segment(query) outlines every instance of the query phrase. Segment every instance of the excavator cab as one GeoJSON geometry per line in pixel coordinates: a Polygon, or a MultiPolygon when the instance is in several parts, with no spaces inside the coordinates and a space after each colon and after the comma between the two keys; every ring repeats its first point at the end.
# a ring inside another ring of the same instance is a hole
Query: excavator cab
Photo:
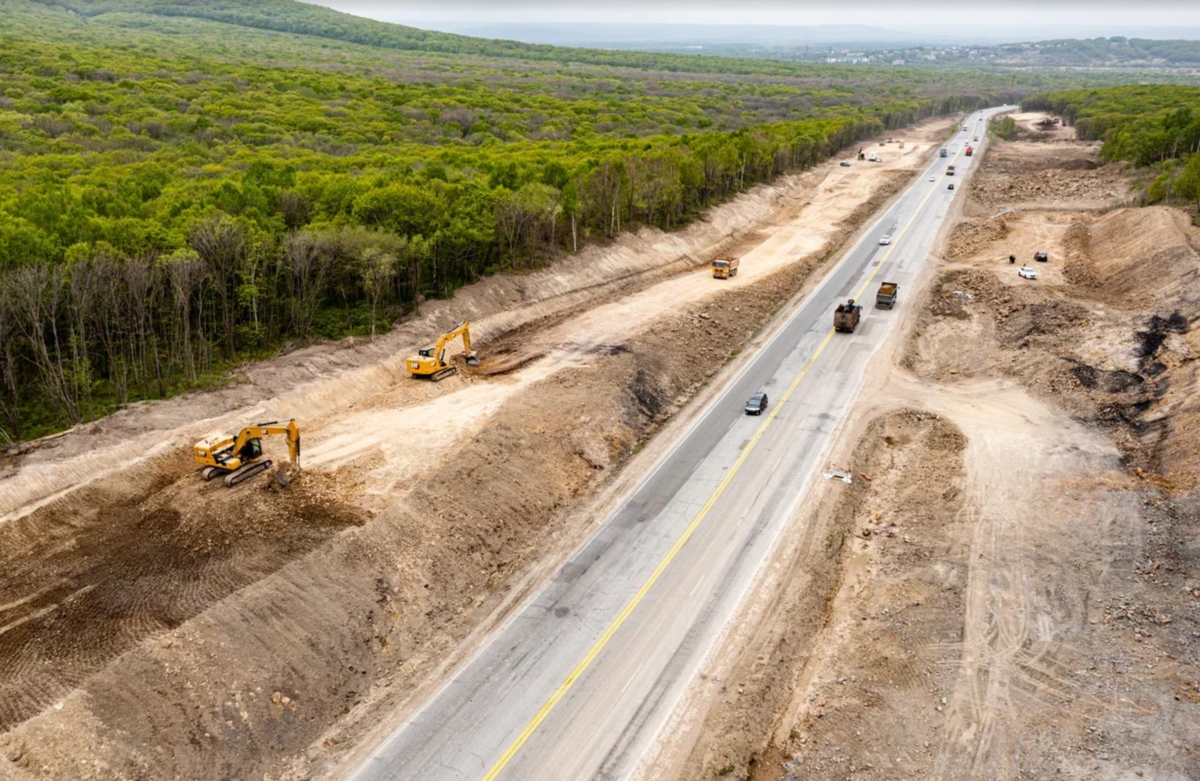
{"type": "Polygon", "coordinates": [[[246,445],[243,447],[240,455],[243,461],[255,460],[262,457],[263,452],[261,438],[256,437],[247,441],[246,445]]]}

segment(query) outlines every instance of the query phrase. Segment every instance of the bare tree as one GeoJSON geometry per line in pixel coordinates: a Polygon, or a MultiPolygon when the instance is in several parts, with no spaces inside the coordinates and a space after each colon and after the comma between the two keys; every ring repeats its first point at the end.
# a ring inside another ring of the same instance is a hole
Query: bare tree
{"type": "Polygon", "coordinates": [[[158,352],[153,343],[154,335],[152,318],[154,298],[157,292],[158,278],[156,258],[149,255],[141,255],[124,261],[123,270],[131,326],[134,337],[134,347],[137,369],[136,373],[143,395],[147,395],[147,384],[152,376],[157,379],[160,397],[165,395],[158,352]]]}
{"type": "Polygon", "coordinates": [[[190,250],[179,250],[164,259],[163,264],[171,291],[171,295],[174,306],[181,367],[189,383],[194,385],[197,381],[194,353],[192,343],[192,303],[202,288],[205,272],[203,263],[195,252],[190,250]]]}
{"type": "MultiPolygon", "coordinates": [[[[72,263],[69,268],[69,307],[71,315],[71,333],[70,344],[75,364],[85,368],[90,377],[92,363],[89,352],[91,341],[89,333],[89,325],[93,322],[102,278],[95,265],[89,260],[72,263]]],[[[82,388],[84,400],[87,405],[89,419],[96,419],[90,381],[83,384],[82,388]]]]}
{"type": "Polygon", "coordinates": [[[8,277],[1,277],[0,282],[0,411],[4,417],[11,440],[21,439],[21,423],[17,374],[17,335],[14,302],[8,277]]]}
{"type": "Polygon", "coordinates": [[[71,375],[73,368],[64,364],[64,347],[60,332],[60,324],[65,306],[65,287],[62,269],[38,265],[21,269],[11,275],[12,289],[20,326],[29,348],[29,354],[37,370],[43,390],[66,423],[73,426],[81,421],[77,397],[74,392],[77,382],[71,375]]]}
{"type": "Polygon", "coordinates": [[[278,199],[278,209],[284,219],[286,227],[293,232],[308,223],[312,209],[311,205],[305,197],[291,190],[280,192],[278,199]]]}
{"type": "Polygon", "coordinates": [[[298,336],[307,338],[312,321],[323,295],[326,273],[331,263],[334,252],[327,242],[321,242],[307,232],[290,233],[283,241],[282,260],[289,277],[293,326],[298,336]]]}
{"type": "Polygon", "coordinates": [[[190,236],[190,244],[206,265],[219,299],[221,310],[221,322],[227,357],[232,361],[236,359],[236,284],[237,272],[247,253],[247,238],[244,228],[237,222],[225,216],[214,216],[203,220],[194,227],[190,236]]]}
{"type": "Polygon", "coordinates": [[[93,260],[93,268],[98,278],[98,290],[92,330],[98,335],[107,359],[107,372],[119,405],[128,404],[130,372],[127,301],[121,263],[117,257],[109,254],[99,254],[93,260]]]}

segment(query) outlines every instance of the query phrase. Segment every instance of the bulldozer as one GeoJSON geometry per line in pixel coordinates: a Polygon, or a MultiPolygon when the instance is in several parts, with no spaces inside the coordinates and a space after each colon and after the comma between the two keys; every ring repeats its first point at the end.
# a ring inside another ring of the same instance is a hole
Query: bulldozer
{"type": "Polygon", "coordinates": [[[439,381],[456,373],[457,367],[445,361],[447,344],[461,335],[467,364],[474,366],[480,365],[478,358],[471,348],[469,325],[468,321],[463,321],[439,338],[435,346],[418,349],[418,355],[408,360],[408,369],[414,377],[439,381]]]}
{"type": "Polygon", "coordinates": [[[194,445],[194,456],[197,463],[201,465],[201,476],[206,482],[223,476],[226,487],[232,487],[270,468],[272,461],[263,457],[261,438],[265,436],[286,435],[290,458],[295,467],[299,467],[300,451],[300,432],[294,419],[253,424],[242,429],[236,437],[228,434],[216,434],[201,440],[194,445]]]}

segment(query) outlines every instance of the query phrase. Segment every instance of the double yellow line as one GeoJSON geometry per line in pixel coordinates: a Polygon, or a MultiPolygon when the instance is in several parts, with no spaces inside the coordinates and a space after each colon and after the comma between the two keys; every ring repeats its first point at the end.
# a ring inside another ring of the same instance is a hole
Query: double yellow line
{"type": "MultiPolygon", "coordinates": [[[[727,473],[703,507],[648,578],[568,676],[485,775],[481,781],[494,781],[593,662],[654,586],[715,505],[785,404],[807,374],[836,332],[831,329],[791,384],[779,402],[760,426],[733,466],[727,473]]],[[[908,222],[893,238],[893,242],[878,264],[865,280],[855,298],[860,299],[874,278],[897,246],[896,242],[907,232],[936,190],[935,186],[923,200],[908,222]]],[[[950,163],[958,158],[957,152],[950,163]]]]}

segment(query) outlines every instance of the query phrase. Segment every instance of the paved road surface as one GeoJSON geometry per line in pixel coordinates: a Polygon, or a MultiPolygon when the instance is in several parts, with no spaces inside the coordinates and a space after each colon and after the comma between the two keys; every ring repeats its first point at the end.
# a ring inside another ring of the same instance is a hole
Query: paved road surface
{"type": "Polygon", "coordinates": [[[352,777],[356,781],[547,781],[624,778],[647,749],[736,609],[802,494],[858,390],[865,367],[900,313],[872,308],[878,281],[899,281],[902,308],[956,191],[949,191],[945,168],[952,163],[962,171],[973,162],[962,153],[975,135],[985,138],[982,111],[948,142],[949,158],[936,158],[928,170],[867,233],[724,394],[665,457],[627,501],[540,591],[529,600],[449,683],[381,745],[352,777]],[[854,334],[831,334],[834,303],[861,293],[863,320],[854,334]],[[758,389],[768,392],[772,408],[760,418],[742,414],[743,402],[758,389]],[[894,237],[890,247],[878,244],[884,234],[894,237]]]}

